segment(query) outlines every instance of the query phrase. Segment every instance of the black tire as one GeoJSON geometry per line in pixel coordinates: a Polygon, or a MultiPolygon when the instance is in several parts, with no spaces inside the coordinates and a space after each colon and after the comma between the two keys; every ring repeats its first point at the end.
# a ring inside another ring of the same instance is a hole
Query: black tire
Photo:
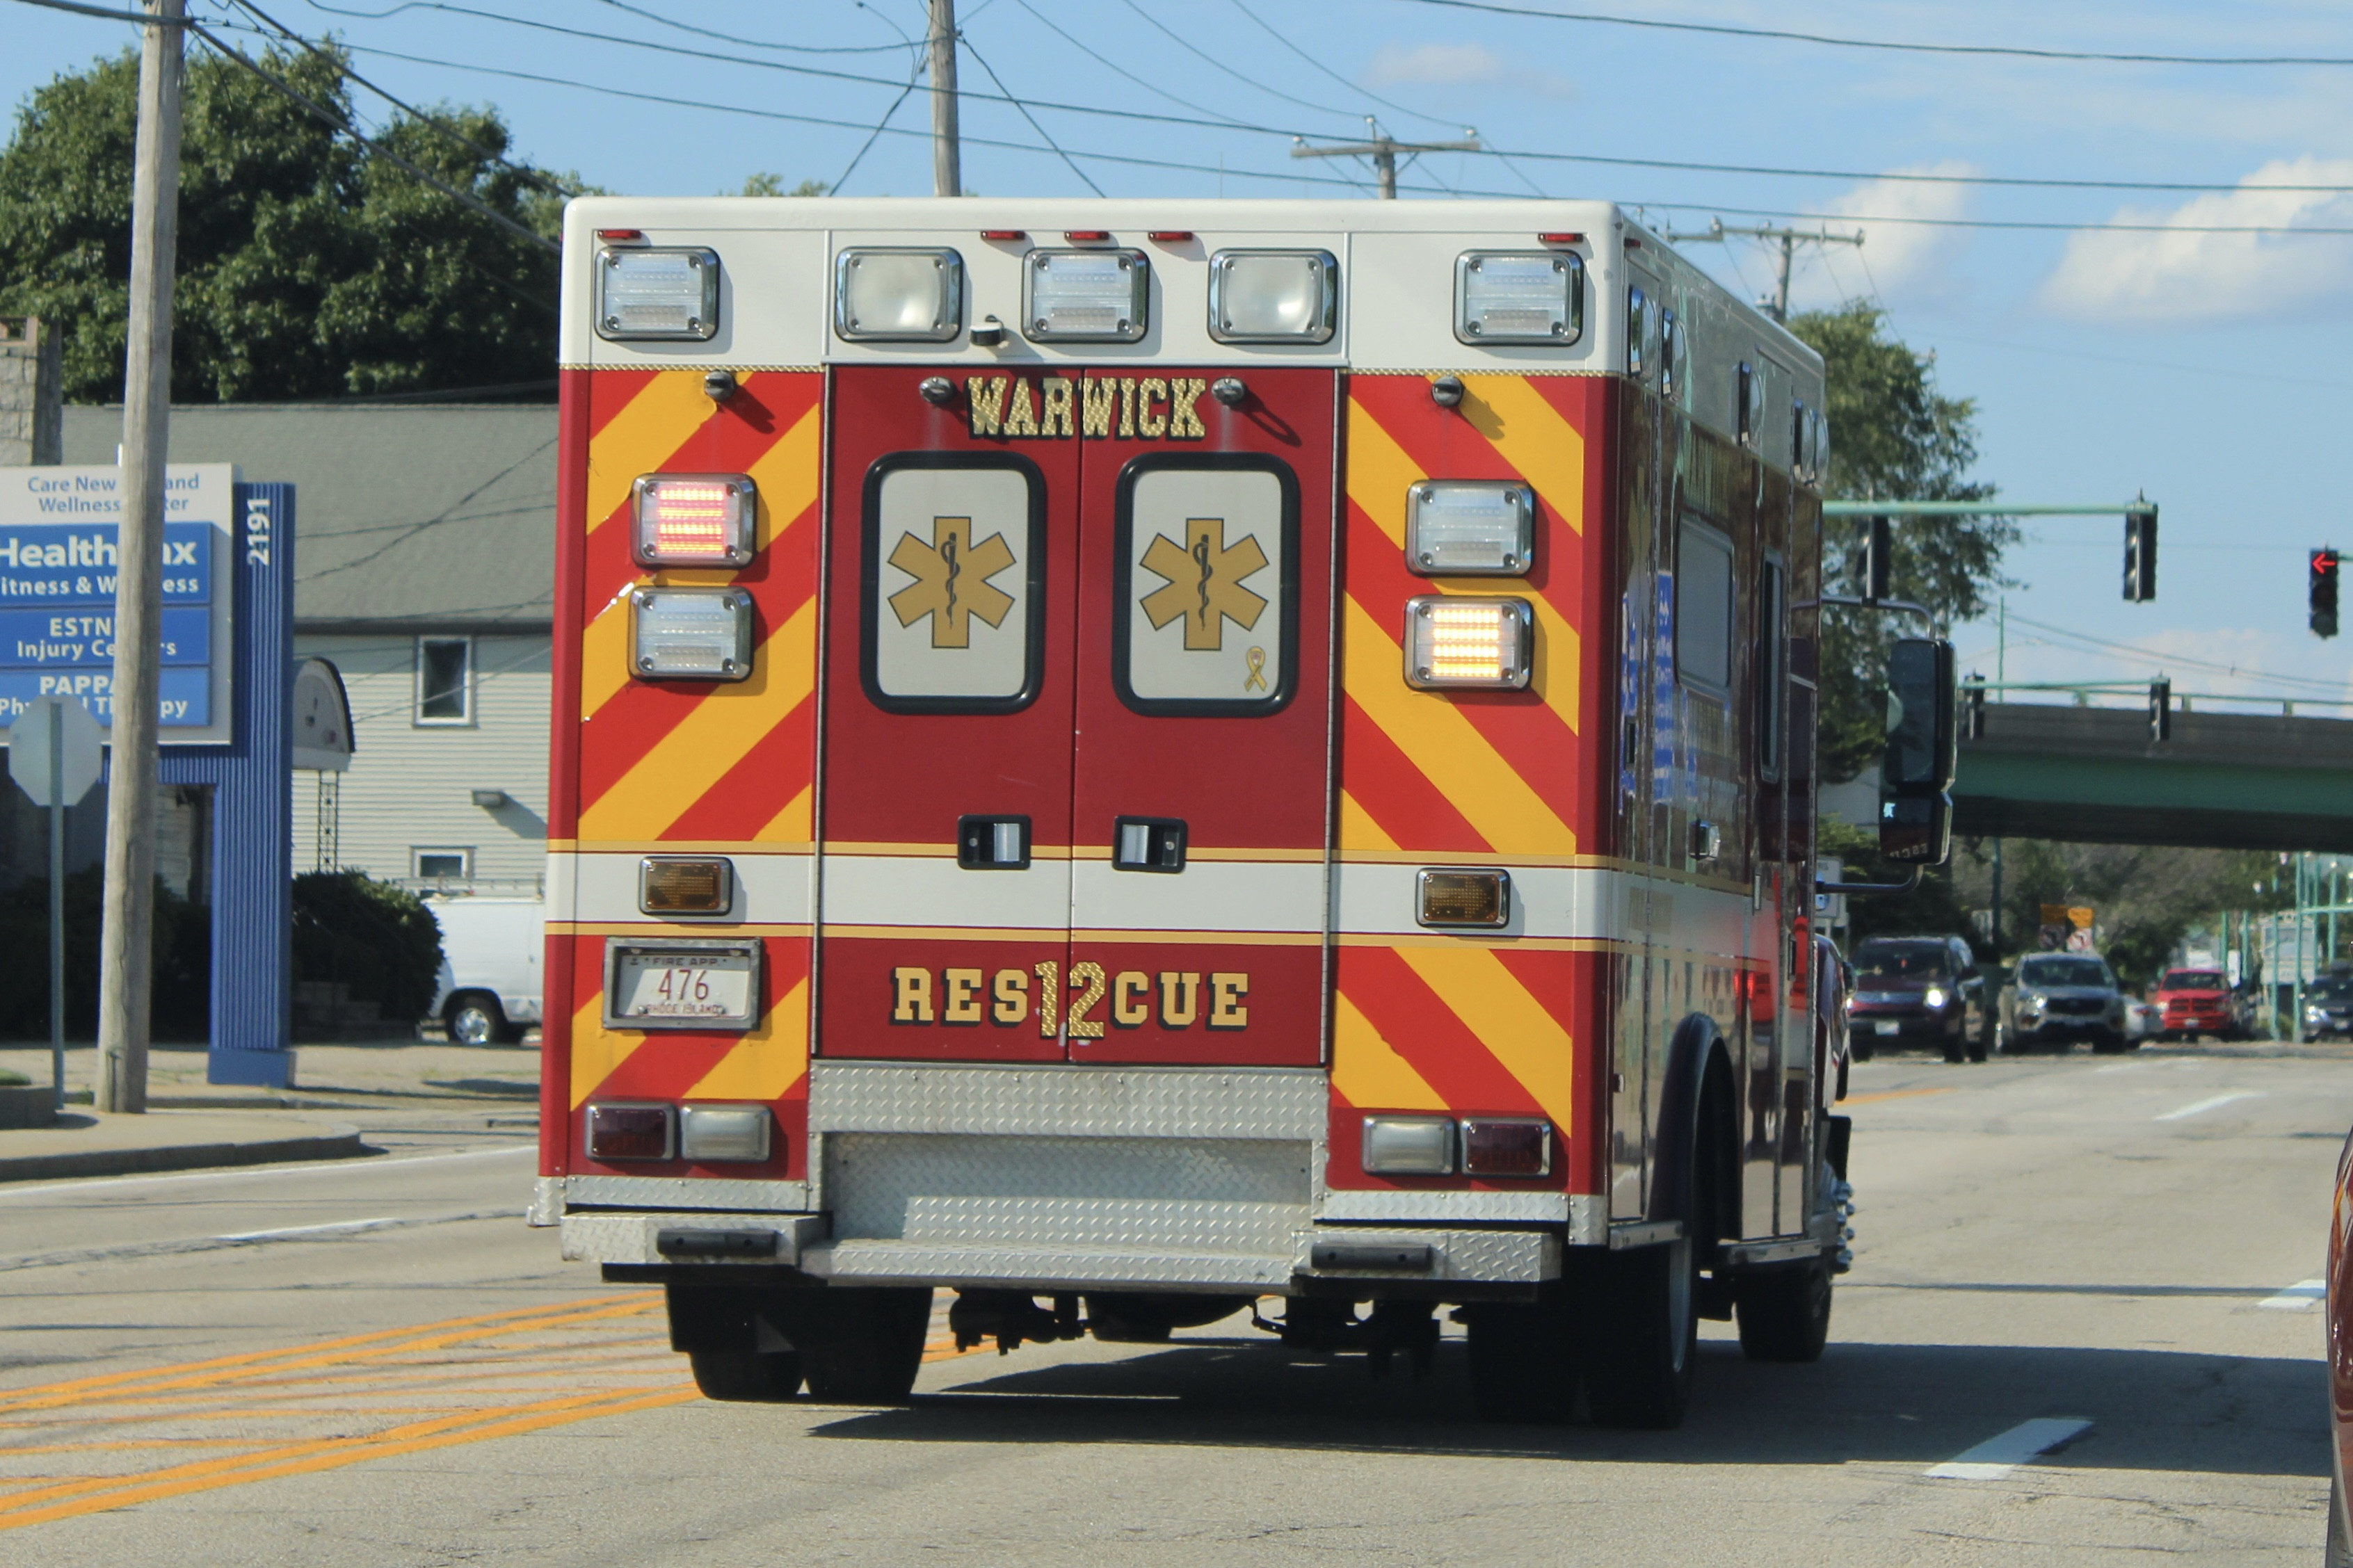
{"type": "Polygon", "coordinates": [[[2120,1031],[2105,1031],[2093,1037],[2093,1048],[2095,1054],[2119,1054],[2129,1048],[2129,1042],[2120,1031]]]}
{"type": "Polygon", "coordinates": [[[451,1044],[480,1047],[511,1043],[514,1034],[497,996],[479,990],[455,993],[444,1005],[443,1020],[448,1037],[451,1044]]]}
{"type": "Polygon", "coordinates": [[[1943,1047],[1944,1059],[1948,1063],[1957,1064],[1962,1063],[1966,1059],[1964,1042],[1957,1037],[1950,1037],[1945,1042],[1943,1047]]]}
{"type": "Polygon", "coordinates": [[[1967,1059],[1970,1062],[1981,1064],[1987,1061],[1989,1053],[1987,1045],[1982,1036],[1973,1036],[1968,1037],[1966,1047],[1967,1059]]]}
{"type": "Polygon", "coordinates": [[[1750,1361],[1806,1364],[1819,1360],[1826,1344],[1832,1306],[1832,1279],[1827,1259],[1818,1257],[1804,1263],[1760,1270],[1740,1277],[1736,1292],[1736,1317],[1743,1352],[1750,1361]]]}
{"type": "Polygon", "coordinates": [[[1574,1327],[1563,1298],[1556,1292],[1535,1303],[1482,1303],[1466,1310],[1467,1356],[1473,1405],[1481,1420],[1494,1423],[1554,1426],[1569,1420],[1577,1387],[1574,1327]]]}
{"type": "Polygon", "coordinates": [[[793,1399],[802,1382],[801,1358],[793,1352],[769,1352],[694,1351],[688,1356],[696,1385],[707,1399],[730,1402],[780,1402],[793,1399]]]}
{"type": "Polygon", "coordinates": [[[1662,1430],[1680,1426],[1688,1409],[1696,1352],[1698,1247],[1689,1239],[1609,1253],[1597,1260],[1590,1309],[1594,1318],[1593,1331],[1579,1336],[1586,1352],[1582,1372],[1593,1420],[1602,1426],[1662,1430]]]}
{"type": "Polygon", "coordinates": [[[1873,1058],[1876,1047],[1867,1039],[1860,1037],[1852,1037],[1850,1041],[1850,1054],[1853,1060],[1868,1062],[1873,1058]]]}
{"type": "Polygon", "coordinates": [[[782,1325],[786,1336],[798,1348],[810,1396],[823,1403],[892,1405],[906,1402],[921,1365],[930,1320],[933,1292],[929,1288],[829,1288],[787,1295],[782,1325]]]}

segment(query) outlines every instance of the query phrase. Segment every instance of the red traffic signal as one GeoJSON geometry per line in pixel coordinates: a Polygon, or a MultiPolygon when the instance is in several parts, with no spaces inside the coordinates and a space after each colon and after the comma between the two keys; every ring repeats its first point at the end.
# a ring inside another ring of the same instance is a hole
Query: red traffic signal
{"type": "Polygon", "coordinates": [[[2308,604],[2310,630],[2321,638],[2331,638],[2337,635],[2339,554],[2333,547],[2321,547],[2311,552],[2308,560],[2308,604]]]}

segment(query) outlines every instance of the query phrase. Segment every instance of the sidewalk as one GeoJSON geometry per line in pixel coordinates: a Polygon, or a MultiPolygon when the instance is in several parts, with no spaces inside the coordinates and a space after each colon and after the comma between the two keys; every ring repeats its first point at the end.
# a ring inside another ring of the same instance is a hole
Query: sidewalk
{"type": "MultiPolygon", "coordinates": [[[[0,1130],[0,1183],[365,1156],[371,1127],[416,1132],[419,1123],[502,1132],[527,1139],[537,1121],[538,1053],[535,1047],[470,1047],[438,1043],[300,1046],[294,1089],[278,1091],[207,1084],[202,1047],[160,1046],[151,1052],[147,1115],[100,1115],[89,1110],[95,1050],[87,1043],[69,1046],[66,1055],[68,1109],[50,1127],[0,1130]]],[[[0,1045],[0,1065],[46,1088],[52,1068],[46,1046],[0,1045]]]]}

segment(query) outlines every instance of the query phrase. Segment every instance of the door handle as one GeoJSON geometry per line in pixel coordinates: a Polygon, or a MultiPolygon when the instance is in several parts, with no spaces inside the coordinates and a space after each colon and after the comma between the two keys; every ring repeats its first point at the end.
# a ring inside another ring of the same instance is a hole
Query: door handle
{"type": "Polygon", "coordinates": [[[957,863],[961,868],[985,870],[1013,870],[1029,868],[1031,858],[1031,818],[1025,815],[989,816],[968,815],[957,819],[957,863]]]}
{"type": "Polygon", "coordinates": [[[1114,819],[1113,869],[1161,873],[1176,873],[1184,870],[1188,830],[1185,820],[1161,817],[1121,816],[1114,819]]]}

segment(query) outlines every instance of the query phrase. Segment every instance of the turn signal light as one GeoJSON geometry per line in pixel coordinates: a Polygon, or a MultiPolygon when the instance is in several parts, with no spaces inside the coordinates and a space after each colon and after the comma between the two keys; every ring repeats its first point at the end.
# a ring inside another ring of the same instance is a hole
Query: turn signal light
{"type": "Polygon", "coordinates": [[[585,1112],[588,1157],[598,1162],[665,1161],[673,1157],[675,1123],[673,1108],[665,1104],[591,1102],[585,1112]]]}
{"type": "Polygon", "coordinates": [[[1496,928],[1508,924],[1510,918],[1510,880],[1508,872],[1499,868],[1422,869],[1418,876],[1418,921],[1425,926],[1496,928]]]}
{"type": "Polygon", "coordinates": [[[726,914],[733,904],[733,879],[732,861],[723,857],[659,857],[644,858],[640,865],[640,910],[647,914],[726,914]]]}
{"type": "Polygon", "coordinates": [[[1525,1178],[1547,1175],[1550,1168],[1551,1129],[1547,1121],[1522,1119],[1464,1119],[1461,1123],[1463,1173],[1477,1176],[1525,1178]]]}
{"type": "Polygon", "coordinates": [[[1459,688],[1519,689],[1528,685],[1532,666],[1533,613],[1526,601],[1514,598],[1477,598],[1451,595],[1425,595],[1409,601],[1405,643],[1407,682],[1417,689],[1459,688]]]}
{"type": "Polygon", "coordinates": [[[646,475],[635,481],[634,558],[640,566],[740,566],[753,557],[756,492],[750,477],[740,475],[710,476],[646,475]]]}

